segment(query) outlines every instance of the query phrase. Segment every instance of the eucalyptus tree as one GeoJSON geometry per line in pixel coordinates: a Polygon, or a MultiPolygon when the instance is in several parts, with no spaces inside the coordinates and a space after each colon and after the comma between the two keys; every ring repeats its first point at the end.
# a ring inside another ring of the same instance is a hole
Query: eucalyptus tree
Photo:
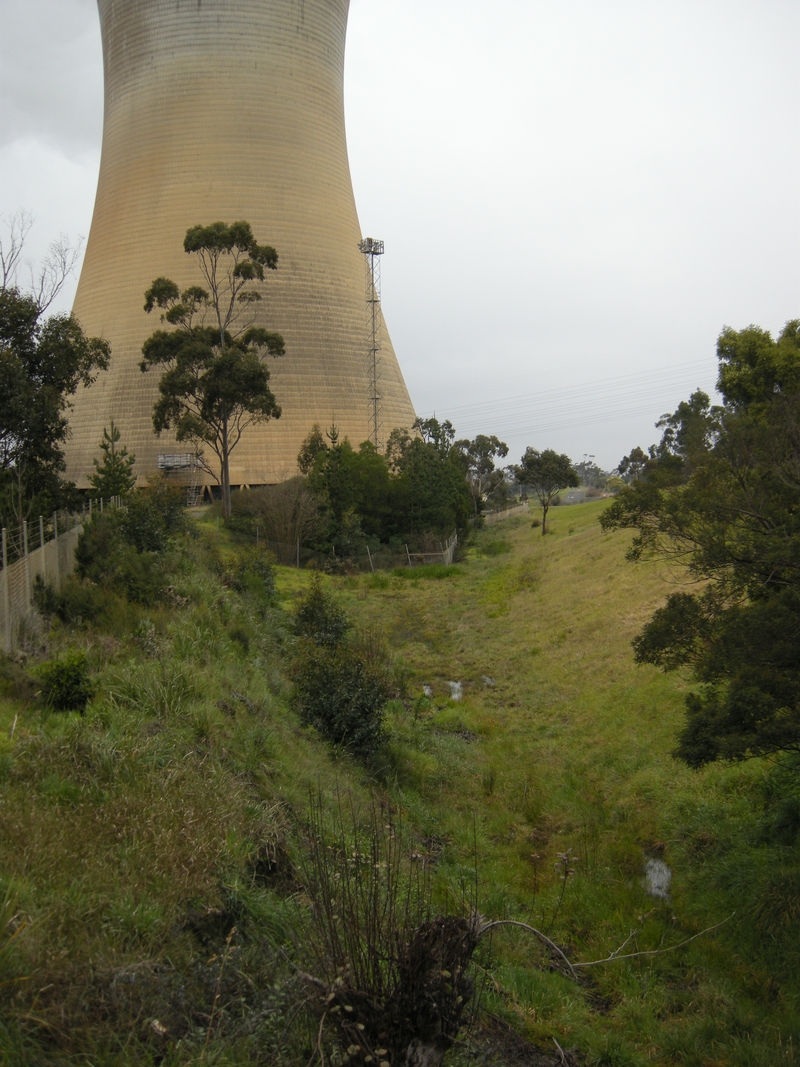
{"type": "Polygon", "coordinates": [[[255,324],[257,304],[263,299],[259,287],[269,270],[277,270],[278,254],[272,246],[258,244],[247,221],[238,221],[229,225],[219,222],[187,230],[183,250],[194,257],[206,287],[194,285],[182,291],[173,280],[159,276],[145,292],[145,312],[162,309],[161,321],[174,328],[157,330],[143,343],[141,371],[162,368],[158,398],[153,410],[153,424],[157,433],[172,428],[178,441],[189,441],[197,448],[199,464],[221,485],[224,516],[231,515],[230,457],[248,426],[280,417],[281,410],[269,386],[270,374],[264,358],[282,356],[285,351],[283,336],[255,324]],[[204,456],[204,446],[210,447],[218,462],[218,471],[204,456]]]}
{"type": "Polygon", "coordinates": [[[567,455],[558,453],[551,449],[540,451],[528,446],[519,465],[512,468],[517,481],[523,486],[533,491],[542,508],[542,534],[546,534],[546,525],[547,513],[559,492],[567,488],[579,486],[579,477],[567,455]]]}

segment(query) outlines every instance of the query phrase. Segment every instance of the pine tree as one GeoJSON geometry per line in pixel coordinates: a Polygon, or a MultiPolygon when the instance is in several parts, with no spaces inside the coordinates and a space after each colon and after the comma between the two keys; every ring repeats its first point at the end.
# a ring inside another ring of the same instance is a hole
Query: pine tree
{"type": "Polygon", "coordinates": [[[95,472],[89,477],[92,488],[92,495],[97,498],[106,498],[125,495],[133,489],[136,479],[132,472],[135,461],[135,455],[129,455],[125,446],[117,448],[121,435],[112,418],[110,429],[104,428],[102,440],[99,445],[103,453],[102,461],[94,460],[95,472]]]}

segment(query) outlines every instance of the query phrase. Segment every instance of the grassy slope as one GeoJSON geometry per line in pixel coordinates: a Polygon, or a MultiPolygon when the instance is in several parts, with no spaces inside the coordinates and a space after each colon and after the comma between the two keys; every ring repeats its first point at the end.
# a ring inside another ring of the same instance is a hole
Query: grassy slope
{"type": "MultiPolygon", "coordinates": [[[[254,877],[263,850],[297,838],[310,786],[329,794],[335,781],[362,794],[371,784],[403,811],[419,851],[438,858],[437,894],[453,907],[472,895],[477,867],[479,910],[494,918],[517,917],[544,927],[580,961],[604,957],[637,930],[626,951],[676,943],[738,911],[727,925],[675,953],[596,968],[591,987],[579,987],[546,969],[536,943],[518,932],[500,931],[479,962],[488,974],[484,1003],[542,1045],[579,1046],[594,1063],[768,1064],[795,1061],[799,959],[796,925],[790,925],[793,852],[760,842],[764,765],[691,772],[669,756],[681,717],[683,681],[633,664],[629,640],[668,591],[657,568],[627,565],[623,535],[604,535],[596,522],[601,503],[555,510],[550,537],[515,519],[480,533],[458,573],[441,581],[386,577],[327,580],[360,627],[383,631],[408,680],[409,700],[390,709],[390,746],[373,778],[298,729],[282,674],[287,639],[283,617],[231,592],[210,577],[197,550],[175,576],[175,593],[192,598],[188,608],[153,612],[138,634],[55,634],[51,642],[87,644],[100,682],[99,694],[85,717],[43,715],[19,699],[0,702],[0,756],[4,769],[0,877],[14,880],[15,912],[33,920],[0,955],[8,976],[30,980],[6,987],[10,1026],[0,1049],[10,1062],[34,1062],[32,1049],[51,1047],[77,1063],[144,1063],[154,1015],[182,1039],[170,1062],[196,1062],[207,1028],[201,1011],[187,1031],[170,981],[209,997],[203,947],[236,919],[241,935],[237,968],[278,1005],[258,1032],[259,1053],[242,1037],[212,1041],[208,1055],[232,1063],[259,1062],[297,993],[279,956],[263,950],[264,938],[281,941],[286,891],[254,877]],[[669,902],[647,897],[641,882],[647,856],[665,861],[675,873],[669,902]],[[556,869],[568,851],[573,873],[564,885],[556,869]],[[448,681],[464,683],[464,701],[450,702],[448,681]],[[424,682],[434,689],[433,702],[415,700],[424,682]],[[109,1033],[130,1030],[121,1054],[109,1033]],[[20,716],[13,742],[6,738],[15,714],[20,716]],[[138,974],[122,990],[121,975],[138,974]]],[[[309,579],[305,572],[279,571],[279,597],[288,609],[309,579]]],[[[309,1036],[295,1026],[283,1062],[294,1063],[309,1036]]]]}
{"type": "Polygon", "coordinates": [[[468,866],[477,843],[481,909],[493,917],[509,914],[549,928],[560,889],[554,865],[569,848],[576,861],[553,931],[584,960],[604,957],[638,928],[629,948],[649,949],[678,941],[737,912],[726,928],[671,956],[612,965],[592,972],[611,1012],[601,1019],[582,996],[527,966],[533,948],[516,933],[503,935],[496,975],[509,1004],[535,1036],[546,1041],[553,1030],[608,1062],[771,1063],[797,1028],[798,930],[766,913],[755,930],[752,911],[770,866],[787,862],[787,853],[758,845],[764,765],[691,772],[669,754],[681,721],[685,680],[633,664],[629,641],[667,593],[670,576],[655,566],[632,566],[624,560],[626,536],[603,534],[597,523],[601,502],[554,511],[551,536],[544,538],[522,518],[482,532],[461,575],[447,581],[390,581],[389,588],[365,590],[365,582],[342,582],[350,611],[365,624],[383,627],[394,650],[434,689],[436,709],[415,724],[407,715],[395,717],[395,789],[419,824],[453,843],[446,854],[452,867],[468,866]],[[647,857],[664,861],[674,870],[670,902],[658,902],[642,891],[643,867],[647,857]],[[465,700],[457,706],[447,700],[450,680],[464,681],[465,700]]]}

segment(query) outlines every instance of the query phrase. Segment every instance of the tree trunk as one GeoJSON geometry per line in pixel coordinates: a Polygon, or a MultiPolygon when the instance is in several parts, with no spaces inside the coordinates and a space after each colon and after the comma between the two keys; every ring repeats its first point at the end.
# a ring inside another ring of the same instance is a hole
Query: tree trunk
{"type": "Polygon", "coordinates": [[[222,427],[221,472],[223,516],[230,519],[232,509],[231,502],[231,494],[229,464],[228,431],[228,425],[227,410],[223,406],[222,427]]]}

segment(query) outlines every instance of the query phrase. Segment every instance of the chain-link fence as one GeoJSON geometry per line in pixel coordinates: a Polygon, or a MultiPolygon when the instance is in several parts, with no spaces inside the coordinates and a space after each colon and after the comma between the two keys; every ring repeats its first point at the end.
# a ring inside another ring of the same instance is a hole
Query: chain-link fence
{"type": "Polygon", "coordinates": [[[37,578],[59,591],[66,576],[73,572],[75,564],[75,550],[85,520],[94,511],[118,506],[118,498],[108,500],[88,501],[83,514],[56,512],[49,516],[39,516],[37,520],[25,521],[16,529],[2,528],[2,569],[0,573],[0,645],[6,653],[12,651],[17,645],[21,628],[32,613],[34,584],[37,578]]]}
{"type": "Polygon", "coordinates": [[[492,525],[498,522],[514,516],[528,514],[528,502],[526,502],[516,505],[504,510],[495,512],[488,512],[483,515],[484,525],[492,525]]]}

